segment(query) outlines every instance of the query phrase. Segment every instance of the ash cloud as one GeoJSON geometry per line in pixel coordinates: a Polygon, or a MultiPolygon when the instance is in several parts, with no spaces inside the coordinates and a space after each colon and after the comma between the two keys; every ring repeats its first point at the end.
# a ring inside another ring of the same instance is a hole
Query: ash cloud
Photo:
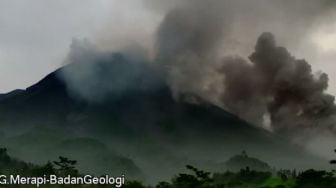
{"type": "MultiPolygon", "coordinates": [[[[335,2],[327,0],[320,1],[310,0],[279,1],[259,0],[246,1],[242,0],[211,0],[207,1],[199,0],[186,0],[182,1],[145,1],[150,8],[163,15],[163,21],[159,24],[155,37],[155,58],[146,55],[146,50],[136,46],[124,51],[127,64],[115,63],[115,57],[109,52],[103,52],[91,44],[81,44],[74,42],[67,62],[86,64],[79,69],[74,66],[64,71],[62,77],[66,80],[69,90],[82,98],[92,101],[103,101],[107,96],[117,93],[121,95],[137,85],[138,78],[142,75],[151,75],[145,80],[161,80],[162,75],[171,87],[177,100],[184,95],[196,95],[222,107],[257,125],[264,125],[269,122],[268,128],[276,132],[283,133],[287,135],[296,134],[302,130],[334,129],[334,118],[335,114],[334,97],[326,93],[329,77],[324,73],[315,73],[307,61],[296,58],[288,52],[295,50],[307,37],[322,20],[328,22],[325,16],[331,14],[335,7],[335,2]],[[108,65],[104,69],[109,76],[104,77],[93,62],[104,62],[108,65]],[[153,59],[156,65],[147,62],[153,59]],[[268,30],[272,33],[262,33],[268,30]],[[276,43],[274,35],[278,37],[276,43]],[[284,44],[289,50],[282,47],[284,44]]],[[[163,84],[159,82],[148,82],[147,88],[163,84]]],[[[311,46],[307,46],[308,51],[312,50],[311,46]]]]}
{"type": "MultiPolygon", "coordinates": [[[[256,38],[265,31],[270,31],[276,35],[280,44],[284,44],[291,49],[297,49],[299,44],[306,40],[308,35],[313,31],[313,27],[319,24],[319,21],[333,9],[335,3],[329,0],[317,1],[310,0],[280,1],[256,0],[247,1],[239,0],[226,0],[222,1],[214,0],[207,1],[195,0],[185,0],[183,1],[171,1],[171,4],[164,1],[149,1],[150,7],[154,7],[158,12],[164,12],[165,15],[158,29],[155,47],[157,51],[155,59],[159,63],[163,65],[164,72],[167,73],[168,81],[172,87],[175,94],[178,98],[179,93],[196,93],[214,102],[218,102],[219,95],[223,89],[220,85],[221,76],[217,74],[217,70],[220,65],[220,60],[223,56],[232,55],[246,57],[252,52],[256,38]],[[163,7],[169,7],[167,10],[163,7]]],[[[311,51],[312,47],[307,44],[304,51],[311,51]]]]}
{"type": "Polygon", "coordinates": [[[314,74],[310,66],[305,60],[297,59],[290,54],[286,48],[277,46],[273,33],[263,33],[259,38],[255,47],[255,51],[249,57],[251,63],[238,58],[224,58],[220,71],[224,76],[224,83],[225,89],[221,98],[223,103],[227,108],[243,117],[251,118],[261,122],[264,114],[269,114],[272,122],[272,128],[276,131],[288,134],[299,131],[306,128],[311,129],[329,128],[328,121],[331,123],[335,120],[335,113],[334,96],[324,93],[328,86],[328,76],[324,73],[314,74]]]}
{"type": "MultiPolygon", "coordinates": [[[[211,6],[205,9],[201,4],[200,1],[195,1],[194,6],[188,6],[186,4],[167,13],[158,30],[156,44],[157,52],[156,61],[160,64],[166,73],[166,75],[168,80],[177,98],[180,93],[196,93],[201,94],[202,89],[201,87],[209,87],[206,82],[211,79],[211,85],[214,78],[206,78],[211,74],[213,65],[211,63],[213,62],[216,55],[216,49],[218,49],[221,43],[220,38],[225,32],[223,25],[225,19],[224,15],[218,13],[217,7],[211,6]],[[195,79],[192,81],[196,84],[192,84],[190,79],[195,79]]],[[[207,94],[202,94],[204,96],[207,94]]]]}
{"type": "Polygon", "coordinates": [[[334,120],[335,114],[334,97],[325,92],[328,86],[328,76],[324,73],[314,73],[310,65],[306,60],[297,59],[291,55],[287,49],[278,45],[273,34],[262,32],[270,31],[280,38],[280,43],[295,49],[296,45],[307,39],[306,37],[313,31],[313,27],[319,25],[322,18],[334,9],[334,2],[330,1],[270,1],[261,0],[245,1],[201,1],[195,0],[176,3],[176,7],[168,11],[158,29],[156,46],[158,51],[156,61],[160,63],[175,94],[176,98],[187,93],[196,94],[224,108],[257,125],[261,125],[269,120],[273,131],[292,136],[303,130],[334,129],[334,120]],[[264,33],[258,39],[253,55],[247,56],[253,49],[254,42],[260,33],[264,33]]]}
{"type": "MultiPolygon", "coordinates": [[[[315,31],[316,27],[322,24],[330,23],[335,7],[335,2],[328,0],[317,1],[311,0],[295,0],[291,1],[285,0],[278,1],[260,0],[252,0],[248,1],[242,0],[211,0],[207,1],[195,0],[184,0],[180,1],[169,1],[170,3],[163,1],[147,1],[150,7],[155,7],[155,10],[161,11],[165,14],[165,18],[160,27],[161,28],[171,20],[172,14],[177,13],[175,16],[176,20],[188,27],[190,22],[185,22],[192,20],[192,23],[196,23],[205,26],[197,28],[205,33],[211,34],[209,37],[217,38],[215,43],[220,43],[216,51],[220,50],[220,54],[228,54],[232,53],[247,56],[253,49],[255,40],[262,32],[269,31],[276,35],[280,44],[288,46],[294,49],[299,47],[298,45],[306,41],[311,33],[315,31]],[[207,28],[209,23],[218,23],[218,27],[223,27],[224,33],[219,33],[211,27],[207,28]]],[[[190,32],[189,35],[193,35],[194,32],[190,32]]],[[[206,49],[207,52],[212,49],[206,49]]],[[[209,39],[208,45],[211,41],[209,39]]],[[[174,28],[180,28],[179,26],[174,28]]]]}

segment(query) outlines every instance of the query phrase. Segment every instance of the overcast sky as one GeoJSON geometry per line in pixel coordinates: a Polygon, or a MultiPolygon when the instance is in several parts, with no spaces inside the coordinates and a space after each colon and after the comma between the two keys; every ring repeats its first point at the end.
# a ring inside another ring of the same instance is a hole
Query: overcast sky
{"type": "MultiPolygon", "coordinates": [[[[25,88],[36,82],[49,73],[62,65],[66,56],[73,38],[87,38],[91,41],[101,43],[106,46],[111,37],[122,39],[130,36],[129,32],[149,33],[153,31],[153,27],[149,28],[150,23],[145,26],[145,18],[152,17],[144,9],[139,1],[99,0],[24,0],[20,1],[6,0],[0,0],[0,93],[19,88],[25,88]],[[125,28],[128,24],[139,25],[138,31],[129,31],[125,28]],[[106,41],[102,38],[111,35],[106,41]]],[[[118,46],[118,44],[111,44],[111,46],[118,46]]],[[[155,18],[150,20],[154,22],[155,18]]]]}
{"type": "MultiPolygon", "coordinates": [[[[9,0],[0,0],[0,93],[6,92],[18,88],[26,88],[39,80],[52,71],[64,64],[64,60],[69,50],[69,46],[73,38],[86,38],[103,48],[122,48],[127,41],[137,42],[151,47],[153,43],[153,35],[163,16],[161,11],[150,11],[151,8],[158,10],[162,9],[162,4],[158,8],[154,3],[152,8],[149,0],[144,6],[143,0],[39,0],[23,0],[19,1],[9,0]]],[[[333,62],[336,57],[336,20],[335,23],[316,29],[307,39],[309,43],[316,45],[318,52],[310,53],[306,51],[303,43],[298,49],[294,49],[294,54],[301,58],[305,57],[313,62],[314,70],[321,70],[327,72],[330,77],[330,92],[336,95],[336,64],[333,62]]]]}

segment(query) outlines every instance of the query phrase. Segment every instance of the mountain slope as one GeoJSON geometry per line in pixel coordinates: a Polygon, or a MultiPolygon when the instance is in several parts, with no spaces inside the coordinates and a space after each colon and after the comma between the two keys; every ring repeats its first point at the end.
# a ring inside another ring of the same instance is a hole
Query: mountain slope
{"type": "MultiPolygon", "coordinates": [[[[68,80],[64,78],[64,72],[80,70],[88,64],[70,64],[50,74],[36,84],[24,90],[20,90],[7,94],[0,95],[0,130],[12,138],[14,134],[23,133],[37,126],[61,129],[67,137],[76,138],[87,137],[97,139],[107,145],[111,149],[132,159],[147,175],[154,174],[158,177],[146,177],[152,180],[168,176],[183,168],[186,163],[191,163],[208,168],[214,168],[219,170],[218,165],[234,154],[245,150],[273,165],[283,168],[301,168],[319,166],[324,162],[308,153],[304,150],[269,132],[251,125],[218,107],[196,98],[198,102],[193,103],[182,100],[175,100],[170,89],[161,78],[157,69],[147,65],[141,66],[141,71],[136,71],[142,62],[137,64],[119,54],[112,54],[112,58],[91,62],[89,71],[94,70],[100,70],[94,73],[98,81],[90,83],[90,79],[84,77],[93,73],[84,75],[83,87],[92,87],[84,91],[89,91],[99,88],[103,90],[106,84],[118,84],[117,80],[123,80],[121,75],[130,75],[129,71],[135,72],[136,77],[132,78],[122,90],[118,89],[118,95],[115,94],[115,88],[109,89],[104,100],[91,101],[86,99],[74,91],[68,80]],[[114,77],[109,75],[116,72],[116,68],[118,73],[114,77]],[[163,166],[158,170],[157,165],[163,166]]],[[[24,146],[26,141],[16,144],[24,146]]],[[[16,146],[11,145],[14,151],[16,146]]],[[[42,142],[49,142],[47,139],[42,142]]],[[[6,140],[2,142],[6,145],[6,140]]]]}

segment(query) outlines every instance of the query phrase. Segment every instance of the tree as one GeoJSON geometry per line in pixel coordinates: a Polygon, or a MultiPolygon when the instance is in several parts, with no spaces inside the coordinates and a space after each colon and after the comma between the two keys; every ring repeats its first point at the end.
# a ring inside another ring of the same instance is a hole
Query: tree
{"type": "Polygon", "coordinates": [[[59,159],[59,161],[54,161],[53,163],[55,164],[56,168],[56,169],[60,174],[61,175],[78,175],[78,171],[75,167],[75,166],[77,163],[77,161],[75,160],[71,160],[65,157],[60,156],[59,159]]]}
{"type": "Polygon", "coordinates": [[[43,177],[45,175],[51,175],[56,174],[56,169],[55,169],[53,164],[51,162],[47,162],[45,165],[41,166],[34,166],[34,167],[30,169],[29,173],[31,173],[28,175],[33,175],[35,177],[43,177]]]}
{"type": "Polygon", "coordinates": [[[306,188],[310,187],[326,188],[335,188],[336,186],[336,180],[333,174],[334,173],[323,171],[319,171],[311,169],[303,172],[297,177],[296,182],[296,187],[294,188],[306,188]]]}
{"type": "MultiPolygon", "coordinates": [[[[180,174],[174,179],[173,180],[173,187],[193,188],[197,187],[198,188],[208,188],[213,187],[213,178],[209,177],[211,173],[202,171],[203,170],[198,170],[198,169],[190,165],[187,165],[186,168],[194,173],[192,174],[180,174]]],[[[166,185],[165,185],[166,187],[168,186],[166,185]]]]}
{"type": "Polygon", "coordinates": [[[5,148],[0,148],[0,162],[3,163],[8,163],[10,160],[10,158],[7,153],[7,149],[5,148]]]}

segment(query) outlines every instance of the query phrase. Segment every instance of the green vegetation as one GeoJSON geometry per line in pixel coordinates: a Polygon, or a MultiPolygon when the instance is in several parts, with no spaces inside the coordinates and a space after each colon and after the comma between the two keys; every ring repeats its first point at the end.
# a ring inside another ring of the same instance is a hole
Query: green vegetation
{"type": "MultiPolygon", "coordinates": [[[[160,182],[155,185],[145,185],[144,183],[127,179],[125,185],[122,187],[129,188],[336,188],[336,172],[334,171],[330,172],[310,169],[302,172],[298,172],[295,170],[281,170],[273,172],[267,171],[257,171],[247,167],[238,171],[239,172],[228,171],[220,173],[212,173],[203,171],[189,165],[186,166],[189,173],[181,173],[172,178],[169,182],[160,182]]],[[[49,175],[54,174],[58,176],[63,177],[70,175],[74,177],[79,177],[83,175],[76,169],[77,161],[69,159],[65,157],[59,157],[58,161],[49,162],[44,165],[35,165],[14,159],[9,156],[6,149],[0,149],[0,173],[5,175],[14,174],[19,174],[28,177],[42,177],[45,175],[49,175]]],[[[55,188],[59,187],[80,188],[89,187],[87,188],[104,187],[112,187],[109,185],[92,185],[88,186],[82,185],[41,185],[41,187],[46,187],[55,188]]],[[[36,187],[36,185],[0,185],[0,187],[36,187]]],[[[247,153],[243,153],[244,156],[247,157],[247,153]]]]}
{"type": "MultiPolygon", "coordinates": [[[[191,166],[186,167],[192,172],[189,174],[180,174],[172,179],[171,182],[161,182],[153,188],[336,188],[336,177],[334,172],[318,171],[312,169],[302,172],[297,175],[295,173],[287,174],[280,172],[275,175],[268,172],[258,172],[247,168],[235,173],[233,172],[217,173],[213,174],[199,170],[191,166]]],[[[138,182],[129,182],[123,187],[130,188],[151,188],[151,186],[145,186],[138,182]]]]}

